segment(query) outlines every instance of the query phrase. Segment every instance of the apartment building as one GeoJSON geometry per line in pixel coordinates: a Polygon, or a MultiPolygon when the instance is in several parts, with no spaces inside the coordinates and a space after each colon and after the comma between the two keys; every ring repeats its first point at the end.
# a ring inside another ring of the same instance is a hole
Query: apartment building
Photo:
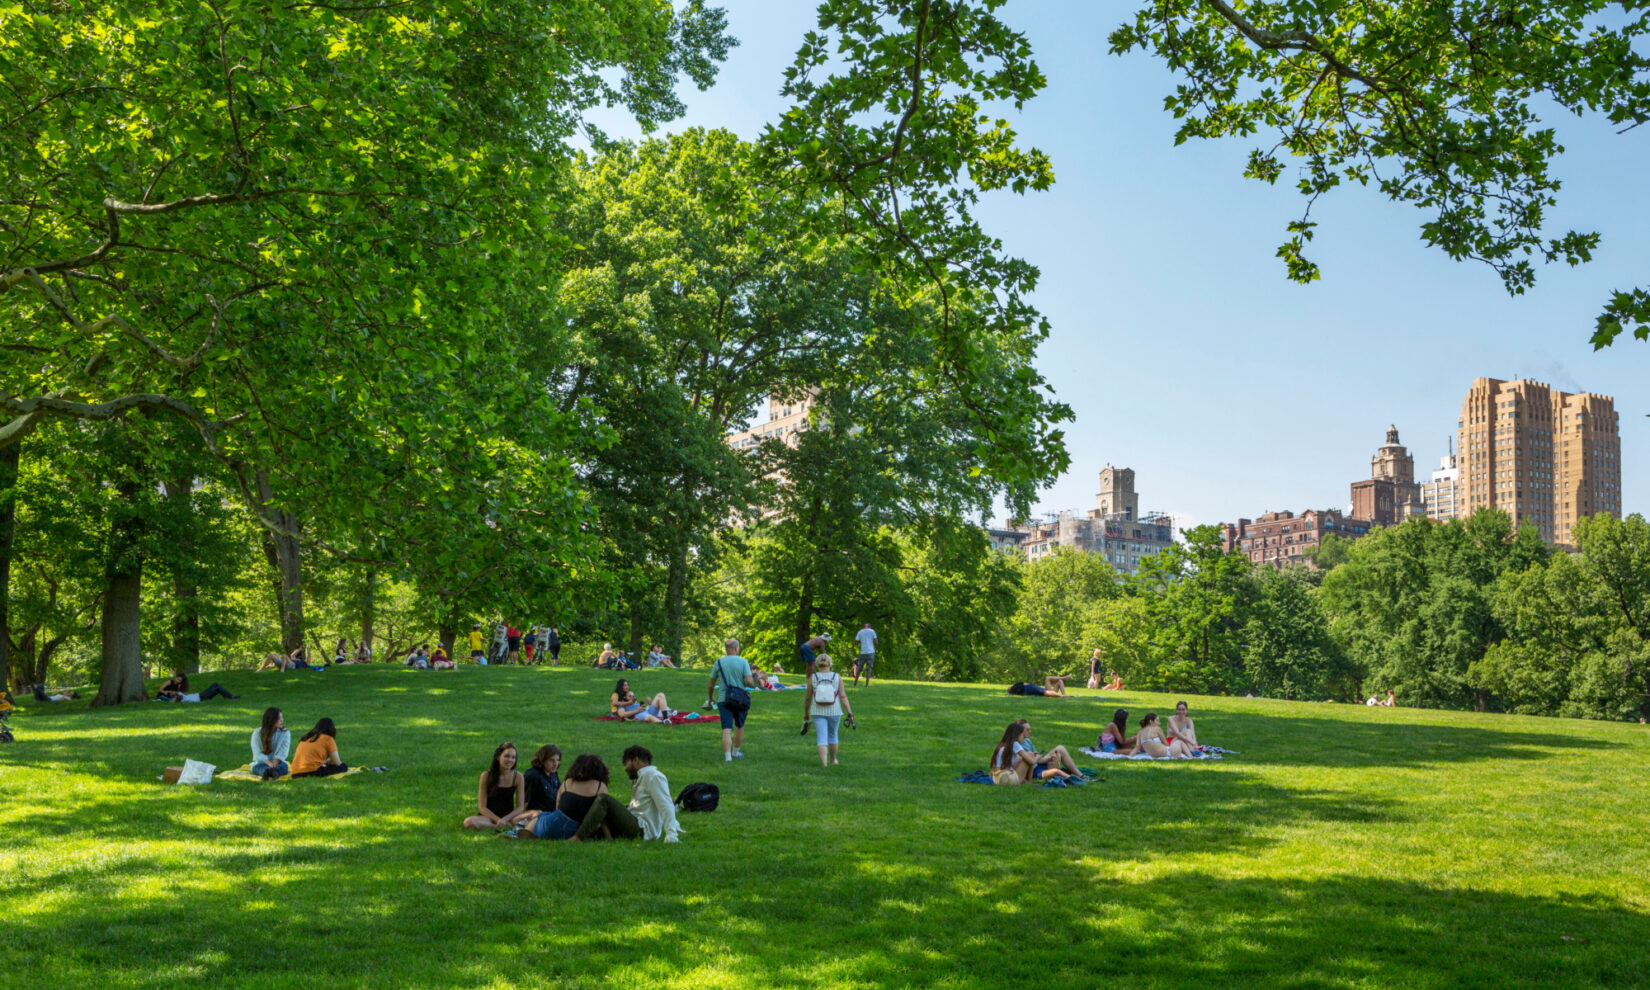
{"type": "Polygon", "coordinates": [[[1460,473],[1452,439],[1450,452],[1442,458],[1438,469],[1432,472],[1430,480],[1421,486],[1424,514],[1431,519],[1443,521],[1464,517],[1458,498],[1460,487],[1460,473]]]}
{"type": "Polygon", "coordinates": [[[1420,485],[1414,481],[1414,458],[1400,442],[1398,429],[1390,425],[1384,443],[1371,458],[1371,478],[1351,484],[1351,516],[1378,525],[1393,525],[1423,512],[1423,499],[1420,485]]]}
{"type": "Polygon", "coordinates": [[[1590,393],[1568,394],[1536,381],[1476,378],[1465,397],[1458,423],[1459,471],[1459,513],[1464,516],[1484,506],[1506,511],[1517,525],[1534,524],[1549,543],[1572,545],[1573,526],[1580,518],[1602,512],[1621,518],[1619,418],[1611,397],[1590,393]]]}
{"type": "Polygon", "coordinates": [[[1345,516],[1339,509],[1310,509],[1298,514],[1291,511],[1265,512],[1256,519],[1240,519],[1236,525],[1224,524],[1222,528],[1227,552],[1241,552],[1254,563],[1281,568],[1288,564],[1314,565],[1306,552],[1322,544],[1323,538],[1331,533],[1351,539],[1365,535],[1374,524],[1371,520],[1345,516]]]}

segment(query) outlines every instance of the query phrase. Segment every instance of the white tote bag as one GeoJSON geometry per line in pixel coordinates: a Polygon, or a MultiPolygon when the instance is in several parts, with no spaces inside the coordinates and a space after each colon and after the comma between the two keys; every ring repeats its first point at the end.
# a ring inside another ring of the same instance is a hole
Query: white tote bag
{"type": "Polygon", "coordinates": [[[181,773],[178,780],[178,784],[205,784],[210,782],[216,769],[214,765],[208,764],[190,759],[186,759],[181,773]]]}

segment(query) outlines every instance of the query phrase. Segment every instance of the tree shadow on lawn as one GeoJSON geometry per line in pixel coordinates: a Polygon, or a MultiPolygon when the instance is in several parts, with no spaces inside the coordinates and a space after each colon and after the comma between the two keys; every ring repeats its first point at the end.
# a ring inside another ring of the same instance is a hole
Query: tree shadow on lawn
{"type": "Polygon", "coordinates": [[[324,857],[294,866],[277,855],[232,855],[202,866],[244,878],[206,890],[179,883],[140,901],[124,898],[98,904],[62,899],[20,916],[7,946],[54,945],[50,960],[37,953],[9,960],[8,975],[26,986],[49,962],[62,980],[97,972],[109,986],[168,987],[184,984],[287,985],[294,960],[337,985],[432,987],[514,984],[616,987],[676,985],[1158,987],[1487,986],[1637,987],[1649,962],[1650,920],[1617,900],[1467,890],[1378,877],[1234,878],[1191,870],[1148,881],[1131,880],[1102,868],[1046,860],[1032,852],[955,861],[889,859],[800,843],[741,870],[713,850],[654,846],[589,847],[513,845],[510,851],[433,870],[428,862],[398,874],[394,862],[359,863],[324,857]]]}

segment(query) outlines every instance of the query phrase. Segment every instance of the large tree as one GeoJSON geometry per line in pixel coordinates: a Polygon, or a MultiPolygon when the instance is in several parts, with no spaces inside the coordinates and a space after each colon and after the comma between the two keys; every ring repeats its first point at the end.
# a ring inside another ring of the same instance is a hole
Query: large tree
{"type": "MultiPolygon", "coordinates": [[[[1650,11],[1640,0],[1160,0],[1148,0],[1109,38],[1113,52],[1147,49],[1182,78],[1164,102],[1180,123],[1175,140],[1266,135],[1250,154],[1244,175],[1273,184],[1296,162],[1305,206],[1278,252],[1291,278],[1308,282],[1319,274],[1306,249],[1316,226],[1310,211],[1318,198],[1343,185],[1374,185],[1388,199],[1423,210],[1422,239],[1456,259],[1475,259],[1493,267],[1511,294],[1523,293],[1537,278],[1533,262],[1577,264],[1591,259],[1599,234],[1584,231],[1548,232],[1548,215],[1561,184],[1551,165],[1563,149],[1540,115],[1550,106],[1575,114],[1596,114],[1627,132],[1650,120],[1650,58],[1643,50],[1650,11]]],[[[1607,346],[1629,329],[1639,340],[1650,340],[1650,288],[1618,290],[1607,300],[1592,337],[1595,348],[1607,346]]]]}
{"type": "MultiPolygon", "coordinates": [[[[648,126],[681,110],[672,90],[681,71],[703,85],[726,45],[720,12],[664,0],[481,6],[432,0],[391,5],[272,7],[208,1],[155,11],[93,2],[0,7],[0,115],[0,315],[8,358],[0,367],[0,448],[18,442],[47,417],[126,421],[138,464],[156,436],[128,414],[139,409],[186,422],[270,535],[272,560],[282,572],[286,646],[301,640],[300,545],[380,545],[405,505],[472,483],[427,438],[465,424],[484,434],[503,420],[555,420],[556,409],[489,386],[489,370],[511,375],[523,322],[549,319],[567,147],[587,107],[623,102],[648,126]]],[[[111,655],[134,662],[136,625],[122,622],[108,629],[134,640],[111,655]]],[[[571,489],[572,467],[564,460],[541,467],[571,489]]],[[[107,668],[104,679],[130,683],[133,670],[107,668]]],[[[470,508],[488,497],[473,490],[462,501],[470,508]]]]}

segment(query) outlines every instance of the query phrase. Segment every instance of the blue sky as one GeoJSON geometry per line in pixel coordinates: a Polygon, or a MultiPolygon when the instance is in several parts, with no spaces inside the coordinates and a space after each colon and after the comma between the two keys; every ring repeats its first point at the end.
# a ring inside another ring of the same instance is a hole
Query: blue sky
{"type": "MultiPolygon", "coordinates": [[[[1105,38],[1132,7],[1071,0],[1020,0],[1003,15],[1030,39],[1049,86],[1022,112],[1008,114],[1024,142],[1050,154],[1058,181],[1050,192],[991,195],[979,213],[987,229],[1042,271],[1035,302],[1053,324],[1038,366],[1077,417],[1066,428],[1072,468],[1040,495],[1041,510],[1093,507],[1099,469],[1108,463],[1135,468],[1142,508],[1172,512],[1182,526],[1256,516],[1265,510],[1344,507],[1389,424],[1397,425],[1423,479],[1446,452],[1465,392],[1475,377],[1531,377],[1561,389],[1611,394],[1622,419],[1623,506],[1628,513],[1650,511],[1650,344],[1628,340],[1595,355],[1588,340],[1594,318],[1610,291],[1650,282],[1650,186],[1640,176],[1650,153],[1650,127],[1617,136],[1607,122],[1548,115],[1567,149],[1554,170],[1564,182],[1549,230],[1599,230],[1604,240],[1589,266],[1544,268],[1533,291],[1511,299],[1489,267],[1455,262],[1419,241],[1421,213],[1364,190],[1343,189],[1318,202],[1313,252],[1323,278],[1306,288],[1287,281],[1273,252],[1302,206],[1289,171],[1275,188],[1240,178],[1249,144],[1235,141],[1173,145],[1174,122],[1161,106],[1174,78],[1148,55],[1109,56],[1105,38]]],[[[812,3],[722,0],[740,42],[710,92],[687,91],[688,115],[670,127],[722,127],[751,138],[783,109],[781,73],[813,19],[812,3]]],[[[597,119],[615,135],[636,133],[605,113],[597,119]]]]}

